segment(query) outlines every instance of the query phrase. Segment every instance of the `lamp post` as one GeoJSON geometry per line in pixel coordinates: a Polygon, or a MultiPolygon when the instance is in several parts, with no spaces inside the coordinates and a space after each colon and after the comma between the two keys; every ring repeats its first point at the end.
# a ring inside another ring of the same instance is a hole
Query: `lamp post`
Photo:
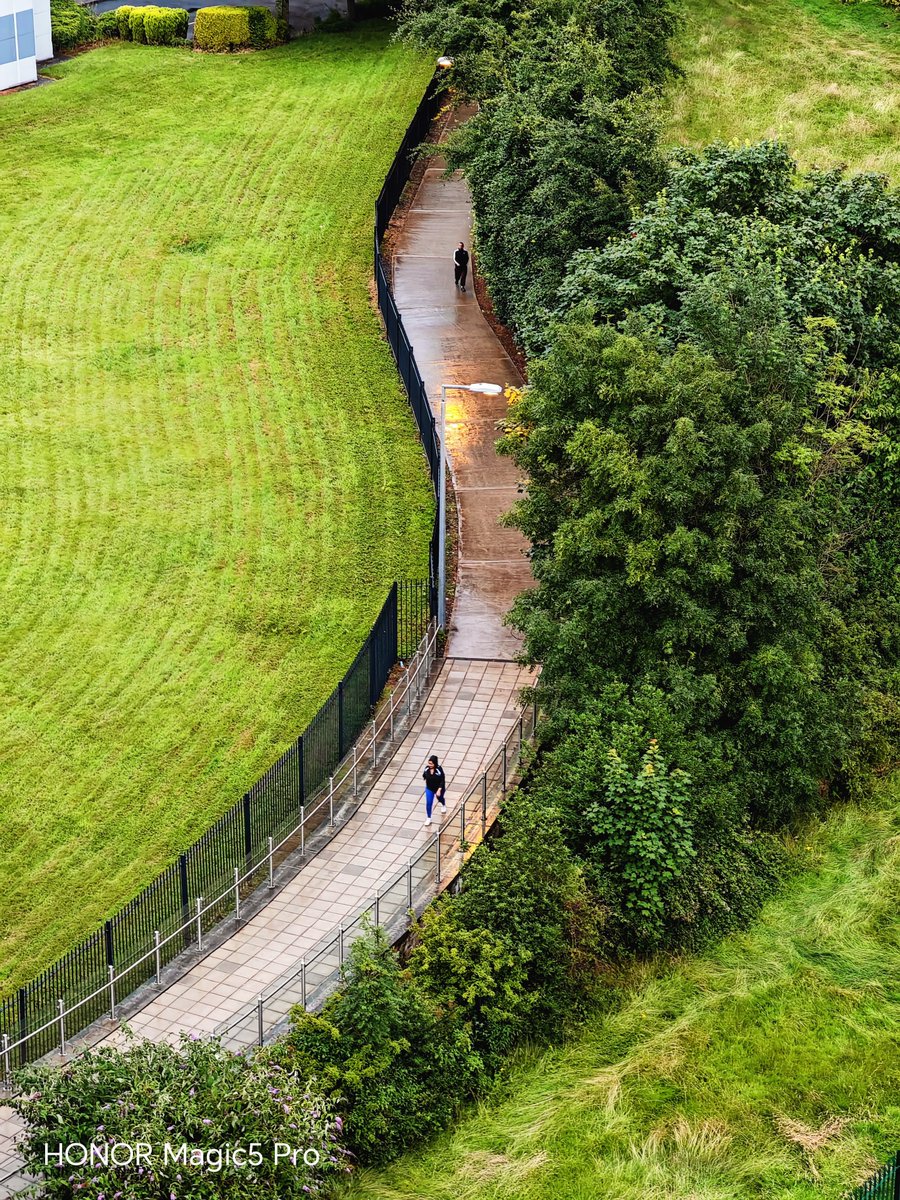
{"type": "Polygon", "coordinates": [[[500,384],[480,382],[466,385],[458,384],[441,384],[440,433],[439,439],[440,455],[438,502],[439,537],[438,560],[438,623],[441,628],[445,627],[446,613],[446,484],[447,462],[446,437],[446,397],[449,389],[484,395],[500,395],[504,389],[500,384]]]}

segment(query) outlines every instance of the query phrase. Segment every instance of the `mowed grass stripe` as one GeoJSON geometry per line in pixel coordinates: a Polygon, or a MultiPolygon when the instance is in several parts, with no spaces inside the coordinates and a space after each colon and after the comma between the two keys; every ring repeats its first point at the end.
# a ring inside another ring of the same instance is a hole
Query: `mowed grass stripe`
{"type": "Polygon", "coordinates": [[[128,899],[236,799],[289,744],[330,691],[360,644],[394,577],[425,573],[432,506],[421,450],[369,297],[372,204],[431,69],[371,26],[347,36],[315,37],[272,52],[223,58],[134,46],[109,46],[59,67],[60,83],[7,99],[0,107],[0,304],[0,548],[0,874],[0,987],[5,992],[34,975],[128,899]]]}

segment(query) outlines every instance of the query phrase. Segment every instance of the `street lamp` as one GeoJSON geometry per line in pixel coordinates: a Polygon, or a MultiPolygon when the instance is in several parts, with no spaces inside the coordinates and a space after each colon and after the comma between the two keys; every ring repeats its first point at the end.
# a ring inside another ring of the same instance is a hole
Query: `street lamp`
{"type": "Polygon", "coordinates": [[[438,623],[441,628],[445,626],[446,612],[446,479],[447,461],[446,438],[446,393],[450,389],[485,395],[498,395],[504,392],[503,386],[493,383],[480,382],[467,385],[455,384],[441,384],[440,434],[439,438],[440,456],[438,503],[439,537],[438,562],[438,623]]]}
{"type": "Polygon", "coordinates": [[[437,63],[438,68],[444,70],[452,68],[454,64],[454,58],[445,55],[438,58],[437,63]]]}

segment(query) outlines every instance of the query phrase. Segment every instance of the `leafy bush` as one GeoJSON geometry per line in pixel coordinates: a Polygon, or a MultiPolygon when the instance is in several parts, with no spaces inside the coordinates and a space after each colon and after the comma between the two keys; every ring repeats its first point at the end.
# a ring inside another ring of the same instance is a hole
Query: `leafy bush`
{"type": "Polygon", "coordinates": [[[117,12],[115,10],[99,14],[95,19],[96,32],[98,37],[107,39],[111,38],[115,38],[120,36],[117,12]]]}
{"type": "Polygon", "coordinates": [[[144,30],[146,43],[153,45],[177,45],[183,43],[187,36],[189,18],[187,10],[168,8],[157,6],[145,6],[144,11],[144,30]]]}
{"type": "Polygon", "coordinates": [[[63,52],[92,41],[98,37],[95,21],[88,8],[72,0],[51,0],[50,11],[53,46],[57,52],[63,52]]]}
{"type": "Polygon", "coordinates": [[[142,43],[146,44],[147,39],[144,24],[146,13],[146,6],[132,6],[129,15],[130,40],[136,43],[142,43]]]}
{"type": "Polygon", "coordinates": [[[273,46],[277,39],[277,21],[274,13],[264,6],[252,6],[247,9],[250,45],[254,48],[261,49],[273,46]]]}
{"type": "Polygon", "coordinates": [[[194,45],[201,50],[217,52],[225,52],[250,46],[250,21],[248,8],[229,6],[215,6],[201,9],[196,13],[194,31],[194,45]]]}
{"type": "Polygon", "coordinates": [[[132,33],[130,19],[135,6],[129,5],[122,5],[111,14],[115,16],[117,20],[119,35],[122,39],[128,41],[132,40],[132,33]]]}
{"type": "Polygon", "coordinates": [[[23,1069],[17,1077],[24,1093],[12,1102],[24,1118],[28,1129],[22,1148],[29,1172],[43,1181],[42,1195],[59,1197],[128,1195],[129,1200],[154,1200],[176,1194],[180,1200],[205,1200],[212,1195],[233,1200],[265,1195],[300,1198],[319,1193],[323,1182],[341,1171],[345,1152],[339,1143],[340,1119],[333,1117],[328,1102],[273,1063],[225,1051],[215,1039],[194,1040],[183,1034],[180,1047],[148,1041],[135,1042],[122,1051],[109,1047],[88,1050],[62,1069],[36,1065],[23,1069]],[[44,1149],[75,1144],[135,1145],[139,1141],[153,1146],[151,1162],[140,1170],[134,1165],[46,1166],[44,1149]],[[216,1158],[225,1147],[248,1147],[258,1142],[263,1161],[223,1162],[217,1171],[216,1158]],[[319,1151],[320,1165],[308,1166],[301,1155],[274,1162],[273,1142],[319,1151]],[[206,1162],[167,1162],[164,1149],[168,1143],[177,1151],[183,1144],[204,1150],[206,1162]]]}
{"type": "Polygon", "coordinates": [[[352,1151],[363,1161],[376,1163],[389,1160],[421,1138],[443,1129],[460,1102],[475,1091],[483,1066],[472,1050],[468,1035],[447,1015],[439,1017],[412,981],[402,976],[399,964],[381,929],[370,930],[352,943],[344,973],[344,985],[317,1017],[295,1009],[290,1034],[265,1054],[268,1059],[304,1079],[314,1077],[327,1093],[341,1102],[347,1114],[344,1134],[352,1151]]]}

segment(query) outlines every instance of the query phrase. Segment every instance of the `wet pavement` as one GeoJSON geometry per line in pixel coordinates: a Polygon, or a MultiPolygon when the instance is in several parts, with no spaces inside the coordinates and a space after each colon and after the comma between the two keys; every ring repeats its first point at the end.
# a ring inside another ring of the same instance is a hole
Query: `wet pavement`
{"type": "MultiPolygon", "coordinates": [[[[520,475],[512,461],[496,455],[497,422],[506,415],[507,398],[449,391],[447,406],[447,447],[458,505],[460,542],[456,595],[450,623],[448,653],[455,657],[514,660],[522,639],[502,622],[517,593],[534,583],[525,553],[528,543],[518,531],[502,528],[498,519],[517,500],[520,475]]],[[[426,172],[394,246],[392,273],[394,295],[437,418],[442,384],[488,382],[520,387],[522,378],[482,314],[469,277],[465,294],[454,286],[452,255],[460,240],[471,250],[472,207],[468,189],[461,177],[443,178],[445,163],[435,158],[426,172]]],[[[456,118],[463,121],[469,113],[461,109],[456,118]]]]}

